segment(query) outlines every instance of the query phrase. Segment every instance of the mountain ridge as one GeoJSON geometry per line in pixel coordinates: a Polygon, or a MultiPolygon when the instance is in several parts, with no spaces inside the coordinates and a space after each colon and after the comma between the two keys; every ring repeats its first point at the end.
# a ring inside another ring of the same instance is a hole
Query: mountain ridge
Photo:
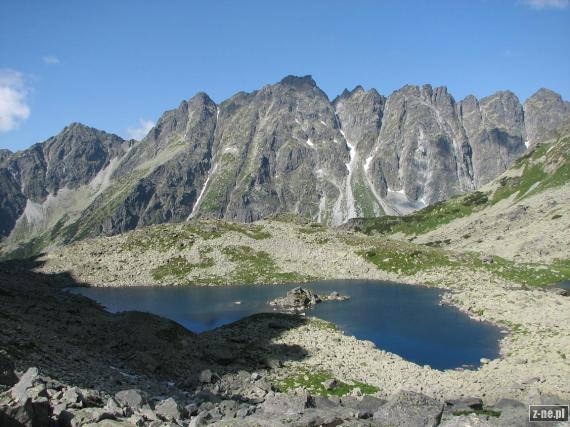
{"type": "Polygon", "coordinates": [[[330,224],[340,224],[353,217],[406,214],[457,194],[473,191],[503,172],[530,147],[553,132],[570,117],[570,109],[558,94],[543,88],[522,103],[511,91],[501,91],[479,100],[471,95],[457,102],[445,87],[407,85],[387,97],[359,85],[330,100],[310,76],[287,76],[279,82],[248,93],[240,92],[217,105],[204,91],[164,113],[150,132],[140,141],[131,141],[73,122],[58,135],[18,153],[1,152],[0,177],[2,233],[9,245],[41,236],[56,226],[56,238],[66,241],[103,234],[115,234],[145,225],[184,221],[196,215],[248,223],[278,213],[292,213],[330,224]],[[53,202],[62,189],[69,199],[65,203],[53,202]]]}

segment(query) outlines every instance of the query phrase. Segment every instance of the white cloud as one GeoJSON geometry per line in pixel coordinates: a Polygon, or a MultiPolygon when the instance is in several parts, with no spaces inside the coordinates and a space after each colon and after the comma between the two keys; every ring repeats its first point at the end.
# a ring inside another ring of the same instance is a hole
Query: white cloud
{"type": "Polygon", "coordinates": [[[6,132],[14,129],[18,127],[22,121],[26,120],[29,116],[31,111],[27,101],[27,97],[28,91],[25,85],[22,73],[13,70],[5,69],[0,69],[0,132],[6,132]]]}
{"type": "Polygon", "coordinates": [[[44,56],[42,59],[45,64],[51,65],[55,65],[60,64],[60,61],[58,57],[52,55],[47,55],[49,56],[44,56]]]}
{"type": "Polygon", "coordinates": [[[569,4],[569,0],[524,0],[524,4],[525,3],[531,7],[537,9],[545,9],[550,8],[561,9],[565,9],[569,4]]]}
{"type": "Polygon", "coordinates": [[[139,127],[130,127],[126,129],[128,136],[133,139],[140,140],[144,138],[148,133],[156,124],[151,120],[145,120],[141,118],[139,121],[139,127]]]}

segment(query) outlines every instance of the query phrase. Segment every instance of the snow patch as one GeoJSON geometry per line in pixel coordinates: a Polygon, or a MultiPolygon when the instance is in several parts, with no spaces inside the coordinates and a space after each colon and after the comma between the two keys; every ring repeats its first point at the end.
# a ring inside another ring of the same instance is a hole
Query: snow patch
{"type": "Polygon", "coordinates": [[[364,170],[366,173],[368,172],[372,161],[374,157],[372,154],[371,156],[367,157],[364,163],[364,170]]]}
{"type": "Polygon", "coordinates": [[[356,167],[357,159],[356,145],[354,145],[347,139],[343,130],[340,130],[340,132],[345,139],[347,145],[349,149],[349,162],[345,164],[348,171],[348,175],[346,179],[345,188],[345,195],[344,195],[346,207],[346,220],[357,217],[354,195],[352,189],[352,178],[355,167],[356,167]]]}
{"type": "Polygon", "coordinates": [[[309,137],[306,142],[306,144],[312,148],[315,148],[315,145],[314,144],[310,139],[309,137]]]}
{"type": "Polygon", "coordinates": [[[207,177],[197,199],[192,208],[192,210],[187,219],[188,222],[194,215],[204,194],[209,182],[211,177],[215,172],[217,168],[217,164],[213,164],[209,172],[208,173],[207,177]]]}
{"type": "Polygon", "coordinates": [[[324,211],[325,213],[326,207],[326,195],[321,195],[319,203],[319,210],[317,219],[318,223],[323,222],[324,217],[323,216],[324,211]]]}

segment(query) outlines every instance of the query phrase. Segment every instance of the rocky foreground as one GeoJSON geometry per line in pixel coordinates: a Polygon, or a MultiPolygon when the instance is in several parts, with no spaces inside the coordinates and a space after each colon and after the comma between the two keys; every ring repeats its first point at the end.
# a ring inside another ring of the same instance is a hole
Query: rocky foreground
{"type": "MultiPolygon", "coordinates": [[[[0,330],[1,368],[0,425],[101,425],[171,425],[267,426],[352,425],[373,426],[390,425],[526,425],[528,403],[569,403],[570,368],[565,356],[569,348],[570,303],[569,298],[539,290],[510,289],[508,284],[483,275],[456,275],[453,279],[461,282],[445,299],[474,314],[495,320],[512,319],[511,334],[502,341],[503,358],[488,362],[477,371],[439,371],[410,363],[393,354],[375,348],[373,344],[347,336],[328,323],[312,318],[283,314],[256,315],[227,326],[197,335],[168,320],[150,314],[131,312],[110,314],[89,299],[62,291],[62,287],[79,285],[70,275],[39,273],[40,262],[16,263],[0,265],[0,330]],[[543,307],[537,310],[531,301],[541,299],[543,307]],[[478,280],[478,286],[468,284],[467,277],[478,280]]],[[[449,274],[440,273],[439,281],[451,289],[449,274]]],[[[418,275],[417,281],[428,281],[429,277],[418,275]]]]}

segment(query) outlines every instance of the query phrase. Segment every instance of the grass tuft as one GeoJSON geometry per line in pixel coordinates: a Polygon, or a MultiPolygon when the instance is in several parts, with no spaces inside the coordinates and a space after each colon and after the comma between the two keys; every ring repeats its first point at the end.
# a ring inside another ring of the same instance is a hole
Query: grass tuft
{"type": "Polygon", "coordinates": [[[350,384],[338,381],[338,385],[331,390],[327,390],[322,383],[326,381],[334,378],[329,372],[323,371],[313,371],[305,368],[300,370],[296,373],[282,379],[277,380],[276,387],[280,392],[286,392],[293,389],[301,388],[313,395],[328,397],[329,396],[345,396],[351,393],[354,389],[359,388],[362,394],[373,394],[379,391],[379,388],[371,385],[356,381],[352,381],[350,384]]]}

